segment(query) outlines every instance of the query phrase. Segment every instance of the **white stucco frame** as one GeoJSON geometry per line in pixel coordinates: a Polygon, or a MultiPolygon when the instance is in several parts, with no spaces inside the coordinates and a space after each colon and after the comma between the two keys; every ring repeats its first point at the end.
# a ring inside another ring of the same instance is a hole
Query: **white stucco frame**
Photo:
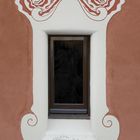
{"type": "Polygon", "coordinates": [[[32,26],[33,32],[33,105],[31,109],[32,113],[24,116],[21,123],[21,129],[24,140],[117,140],[119,135],[120,129],[119,123],[117,119],[113,116],[108,114],[109,110],[106,103],[106,32],[108,23],[112,16],[119,11],[124,1],[122,0],[115,11],[114,11],[103,20],[101,21],[96,21],[92,20],[86,16],[77,0],[63,0],[59,5],[52,17],[47,20],[43,20],[42,22],[38,22],[35,20],[24,11],[23,10],[21,5],[18,0],[15,1],[18,6],[20,11],[25,14],[30,21],[32,26]],[[48,119],[48,69],[48,34],[58,34],[87,35],[91,35],[90,48],[90,98],[90,107],[91,109],[90,120],[59,120],[48,119]]]}

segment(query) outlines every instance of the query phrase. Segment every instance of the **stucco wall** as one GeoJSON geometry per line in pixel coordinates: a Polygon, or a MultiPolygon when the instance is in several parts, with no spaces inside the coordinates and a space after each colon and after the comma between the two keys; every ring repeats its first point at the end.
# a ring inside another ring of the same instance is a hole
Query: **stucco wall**
{"type": "Polygon", "coordinates": [[[29,110],[32,103],[32,63],[31,61],[32,57],[32,49],[31,51],[32,45],[32,34],[31,27],[29,23],[25,17],[20,13],[18,12],[17,8],[14,3],[14,0],[0,0],[0,140],[21,140],[22,138],[20,130],[20,121],[23,114],[29,110]]]}
{"type": "Polygon", "coordinates": [[[121,128],[121,132],[119,140],[139,140],[140,138],[140,93],[139,95],[140,88],[140,84],[139,86],[140,80],[140,13],[139,15],[140,7],[140,1],[138,0],[126,0],[126,4],[123,7],[121,12],[114,16],[109,24],[107,37],[107,61],[108,85],[107,83],[108,91],[108,104],[111,109],[111,112],[117,116],[120,122],[121,128]]]}
{"type": "MultiPolygon", "coordinates": [[[[140,81],[140,73],[139,75],[140,67],[140,46],[140,19],[139,12],[140,0],[131,1],[133,0],[125,0],[127,1],[123,8],[121,12],[114,16],[110,22],[108,28],[107,49],[107,86],[108,104],[111,110],[111,113],[118,117],[121,125],[121,132],[119,140],[139,140],[140,138],[139,129],[140,131],[140,113],[139,109],[140,105],[139,99],[140,97],[139,93],[140,87],[139,85],[140,81]]],[[[17,8],[14,3],[14,0],[0,0],[0,140],[22,140],[20,129],[20,120],[24,113],[29,111],[32,103],[32,33],[31,26],[29,22],[24,15],[18,12],[17,8]]]]}

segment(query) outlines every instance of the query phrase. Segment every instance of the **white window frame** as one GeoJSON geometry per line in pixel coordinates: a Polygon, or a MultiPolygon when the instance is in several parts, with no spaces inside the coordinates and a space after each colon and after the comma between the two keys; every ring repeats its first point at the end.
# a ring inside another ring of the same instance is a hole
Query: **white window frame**
{"type": "Polygon", "coordinates": [[[22,8],[21,3],[19,3],[19,0],[16,0],[16,4],[18,5],[20,11],[27,16],[31,23],[33,31],[33,104],[31,109],[32,113],[25,115],[22,120],[21,125],[21,129],[24,140],[81,140],[117,140],[119,135],[120,129],[119,123],[116,117],[109,115],[109,109],[106,103],[106,32],[108,23],[113,15],[119,11],[124,1],[122,0],[120,5],[118,6],[116,10],[109,15],[104,20],[100,21],[95,21],[88,18],[86,16],[77,0],[63,0],[59,5],[52,17],[47,20],[42,20],[42,22],[37,21],[25,12],[22,8]],[[90,120],[80,120],[52,119],[48,119],[48,35],[52,34],[83,35],[91,35],[90,48],[90,120]]]}

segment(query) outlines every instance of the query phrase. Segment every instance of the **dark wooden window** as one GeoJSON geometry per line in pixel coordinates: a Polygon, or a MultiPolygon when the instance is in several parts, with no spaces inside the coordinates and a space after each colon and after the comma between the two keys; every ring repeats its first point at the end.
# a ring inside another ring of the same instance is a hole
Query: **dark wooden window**
{"type": "Polygon", "coordinates": [[[89,51],[90,51],[89,41],[90,41],[89,36],[82,36],[54,35],[49,35],[49,59],[48,57],[49,65],[49,117],[52,118],[88,118],[89,116],[89,65],[90,55],[89,51]]]}

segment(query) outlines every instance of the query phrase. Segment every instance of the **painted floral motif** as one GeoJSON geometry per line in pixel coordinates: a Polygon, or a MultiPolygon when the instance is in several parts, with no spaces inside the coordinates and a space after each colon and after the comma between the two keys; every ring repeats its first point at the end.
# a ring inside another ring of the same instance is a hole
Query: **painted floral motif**
{"type": "Polygon", "coordinates": [[[27,13],[32,16],[35,20],[40,21],[42,21],[48,19],[51,15],[52,17],[52,15],[56,9],[58,5],[61,1],[62,0],[16,0],[16,4],[19,5],[19,3],[22,7],[22,11],[26,12],[27,13]]]}
{"type": "MultiPolygon", "coordinates": [[[[37,21],[42,21],[46,20],[53,15],[54,12],[59,4],[62,0],[16,0],[16,4],[19,6],[20,4],[20,6],[19,10],[31,16],[37,21]]],[[[114,11],[119,11],[121,7],[121,5],[126,1],[124,0],[78,0],[83,9],[87,16],[93,20],[98,21],[104,20],[106,17],[114,11]]]]}
{"type": "Polygon", "coordinates": [[[123,0],[79,0],[80,3],[84,11],[87,15],[87,16],[93,20],[94,20],[98,21],[103,20],[112,12],[116,10],[117,10],[117,8],[121,6],[124,2],[123,0]]]}

